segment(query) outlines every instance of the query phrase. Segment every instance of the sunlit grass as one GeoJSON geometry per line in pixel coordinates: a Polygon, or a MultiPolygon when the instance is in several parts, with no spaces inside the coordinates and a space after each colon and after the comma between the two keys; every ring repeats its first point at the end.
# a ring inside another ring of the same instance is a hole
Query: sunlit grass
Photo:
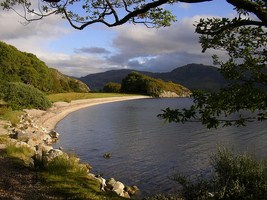
{"type": "Polygon", "coordinates": [[[133,96],[133,95],[126,94],[110,93],[58,93],[56,94],[51,94],[47,95],[47,98],[52,102],[58,102],[60,101],[69,102],[73,100],[86,99],[95,98],[99,98],[116,97],[133,96]]]}
{"type": "Polygon", "coordinates": [[[0,144],[7,144],[9,141],[9,135],[0,135],[0,144]]]}
{"type": "Polygon", "coordinates": [[[15,125],[19,123],[19,116],[22,115],[23,111],[14,111],[9,107],[1,107],[0,110],[0,120],[5,120],[10,121],[13,126],[17,126],[15,125]]]}
{"type": "Polygon", "coordinates": [[[55,194],[59,197],[65,197],[71,199],[81,199],[100,200],[104,199],[115,200],[120,200],[123,199],[114,194],[101,191],[100,188],[100,183],[96,180],[88,176],[86,167],[84,164],[80,164],[76,157],[71,156],[69,159],[63,156],[55,159],[46,165],[43,170],[41,174],[42,178],[54,189],[55,194]]]}
{"type": "Polygon", "coordinates": [[[31,165],[32,159],[32,158],[34,155],[34,151],[28,147],[26,146],[16,146],[15,144],[11,144],[9,142],[4,150],[4,156],[10,158],[14,159],[14,162],[21,163],[21,162],[25,165],[31,165]]]}

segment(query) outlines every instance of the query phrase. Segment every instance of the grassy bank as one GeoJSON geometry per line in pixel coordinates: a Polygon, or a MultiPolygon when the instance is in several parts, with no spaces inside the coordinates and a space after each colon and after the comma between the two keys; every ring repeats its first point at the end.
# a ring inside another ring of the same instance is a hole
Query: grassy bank
{"type": "MultiPolygon", "coordinates": [[[[1,179],[9,180],[10,178],[16,180],[19,175],[17,186],[18,190],[27,188],[28,184],[23,182],[24,178],[31,177],[36,178],[37,182],[46,188],[45,190],[48,198],[40,198],[42,199],[79,199],[84,200],[88,199],[93,200],[100,200],[104,199],[113,200],[121,200],[122,198],[115,194],[110,192],[104,192],[100,190],[100,185],[99,181],[89,176],[87,170],[86,165],[80,163],[78,158],[71,156],[67,159],[63,157],[60,157],[49,163],[35,163],[33,168],[32,160],[33,152],[25,146],[21,147],[17,147],[13,144],[11,144],[8,135],[0,135],[0,144],[5,144],[6,148],[0,151],[0,165],[8,172],[8,176],[5,178],[5,174],[1,174],[1,179]],[[14,168],[4,167],[4,163],[8,162],[11,166],[13,162],[15,166],[14,168]],[[20,174],[25,173],[25,177],[20,174]],[[23,173],[20,170],[23,169],[23,173]]],[[[64,101],[70,102],[71,100],[98,98],[117,97],[133,96],[131,95],[116,94],[106,93],[61,93],[57,94],[46,95],[51,102],[64,101]]],[[[0,119],[11,121],[14,126],[19,122],[19,117],[24,111],[14,111],[8,105],[0,108],[0,119]]],[[[0,181],[0,200],[3,194],[12,193],[9,187],[5,187],[5,183],[0,181]]],[[[23,196],[24,191],[20,191],[20,199],[27,199],[29,196],[23,196]]],[[[32,196],[33,199],[40,199],[39,196],[32,196]]],[[[27,195],[30,195],[30,187],[27,195]]],[[[28,180],[31,182],[36,180],[28,180]]]]}
{"type": "MultiPolygon", "coordinates": [[[[43,199],[59,199],[102,200],[106,199],[111,200],[122,200],[122,198],[113,193],[109,192],[104,192],[100,190],[100,183],[88,175],[86,165],[80,163],[78,158],[71,156],[67,158],[63,156],[59,157],[48,163],[40,163],[33,168],[31,164],[33,154],[32,150],[26,147],[17,147],[11,143],[6,136],[0,136],[0,143],[7,145],[5,149],[0,152],[0,158],[1,156],[0,164],[5,164],[3,162],[7,161],[12,162],[15,168],[5,169],[10,171],[9,175],[5,178],[6,174],[1,174],[1,179],[11,179],[10,174],[21,174],[21,170],[25,171],[25,168],[27,168],[27,173],[25,176],[21,176],[19,180],[16,183],[16,190],[20,191],[22,188],[24,189],[28,187],[26,183],[23,182],[23,179],[34,175],[37,183],[43,185],[40,187],[46,187],[45,191],[46,191],[47,198],[43,199]]],[[[0,198],[5,192],[5,190],[1,185],[1,180],[0,182],[0,198]]],[[[38,197],[33,194],[32,198],[34,199],[38,197]]],[[[8,190],[9,188],[5,189],[8,190]]]]}
{"type": "Polygon", "coordinates": [[[69,102],[73,100],[87,99],[96,98],[100,98],[115,97],[119,97],[132,96],[134,95],[127,94],[109,93],[55,93],[57,94],[53,94],[47,95],[47,98],[52,102],[58,102],[60,101],[69,102]]]}

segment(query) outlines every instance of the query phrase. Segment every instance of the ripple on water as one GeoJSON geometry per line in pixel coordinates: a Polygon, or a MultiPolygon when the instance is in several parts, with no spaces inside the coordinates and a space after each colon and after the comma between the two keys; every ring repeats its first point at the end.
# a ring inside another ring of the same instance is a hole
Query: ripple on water
{"type": "Polygon", "coordinates": [[[193,102],[189,99],[146,99],[112,103],[99,105],[74,112],[59,123],[56,130],[61,133],[60,141],[56,146],[63,146],[64,149],[75,149],[76,154],[84,161],[89,162],[93,167],[93,172],[103,174],[106,178],[113,177],[129,185],[137,185],[143,192],[143,194],[149,194],[176,191],[177,185],[168,178],[178,172],[193,176],[199,173],[208,174],[211,170],[209,158],[211,153],[216,151],[218,145],[223,145],[241,151],[248,150],[255,153],[257,157],[264,158],[267,153],[267,122],[250,124],[249,126],[238,128],[232,127],[220,128],[216,130],[208,130],[198,123],[178,124],[165,124],[156,117],[164,108],[168,107],[177,108],[188,107],[193,102]],[[103,154],[108,152],[112,154],[110,159],[104,159],[103,154]]]}

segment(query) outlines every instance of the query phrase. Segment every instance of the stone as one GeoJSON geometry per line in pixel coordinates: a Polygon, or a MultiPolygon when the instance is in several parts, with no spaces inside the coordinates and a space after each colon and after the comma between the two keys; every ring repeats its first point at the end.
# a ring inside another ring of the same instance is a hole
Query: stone
{"type": "Polygon", "coordinates": [[[53,147],[48,145],[42,144],[40,144],[36,146],[36,149],[39,151],[41,151],[45,153],[45,154],[49,152],[49,151],[53,149],[53,147]]]}
{"type": "Polygon", "coordinates": [[[37,142],[37,141],[32,140],[34,139],[29,139],[27,142],[28,145],[32,147],[36,147],[38,143],[37,142]]]}
{"type": "Polygon", "coordinates": [[[10,133],[10,137],[14,139],[17,139],[21,137],[25,134],[25,132],[21,130],[15,129],[11,135],[10,133]]]}
{"type": "Polygon", "coordinates": [[[66,156],[67,159],[68,157],[68,155],[62,151],[58,149],[51,149],[47,154],[45,157],[45,159],[48,163],[49,162],[60,156],[66,156]]]}
{"type": "Polygon", "coordinates": [[[91,171],[93,167],[89,164],[87,162],[85,165],[89,172],[90,171],[91,171]]]}
{"type": "Polygon", "coordinates": [[[106,153],[102,156],[106,159],[112,158],[111,157],[111,153],[106,153]]]}
{"type": "Polygon", "coordinates": [[[47,138],[43,140],[46,145],[52,145],[54,142],[52,138],[47,138]]]}
{"type": "Polygon", "coordinates": [[[20,141],[16,143],[15,146],[18,147],[24,147],[31,148],[31,146],[25,142],[20,141]]]}
{"type": "Polygon", "coordinates": [[[91,173],[88,173],[88,177],[93,178],[95,178],[95,175],[91,173]]]}
{"type": "Polygon", "coordinates": [[[49,134],[51,138],[56,139],[58,139],[60,134],[58,133],[54,130],[52,130],[49,134]]]}
{"type": "Polygon", "coordinates": [[[112,190],[116,182],[117,181],[113,178],[112,178],[108,179],[108,180],[106,184],[108,185],[106,186],[108,190],[112,190]]]}
{"type": "Polygon", "coordinates": [[[164,91],[158,95],[160,96],[158,97],[166,97],[164,98],[168,97],[166,98],[175,97],[179,97],[179,95],[177,93],[169,91],[164,91]]]}
{"type": "Polygon", "coordinates": [[[124,186],[125,188],[124,184],[118,181],[114,184],[114,186],[112,190],[113,191],[120,196],[122,196],[123,198],[124,192],[124,186]]]}
{"type": "Polygon", "coordinates": [[[123,196],[122,197],[130,199],[131,198],[128,192],[124,191],[123,194],[123,196]]]}
{"type": "Polygon", "coordinates": [[[126,193],[127,191],[130,196],[136,195],[134,194],[140,189],[136,186],[131,186],[133,187],[127,186],[125,188],[126,193]]]}

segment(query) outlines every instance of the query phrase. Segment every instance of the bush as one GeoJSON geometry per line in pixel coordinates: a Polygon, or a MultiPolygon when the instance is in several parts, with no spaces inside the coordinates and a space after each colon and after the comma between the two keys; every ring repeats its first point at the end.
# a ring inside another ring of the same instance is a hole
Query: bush
{"type": "Polygon", "coordinates": [[[170,82],[164,82],[163,80],[159,79],[155,79],[151,77],[141,74],[137,72],[133,72],[129,74],[122,80],[121,87],[121,92],[123,93],[138,94],[148,95],[154,97],[158,97],[160,96],[162,92],[166,91],[167,92],[173,92],[177,94],[178,95],[184,96],[184,94],[190,94],[190,91],[186,88],[178,84],[177,84],[170,82]]]}
{"type": "Polygon", "coordinates": [[[42,109],[44,110],[50,107],[51,107],[51,103],[42,92],[30,85],[27,85],[22,83],[14,82],[4,84],[2,92],[4,97],[3,99],[14,109],[18,109],[17,110],[25,108],[31,108],[42,109]]]}
{"type": "Polygon", "coordinates": [[[110,82],[106,84],[103,88],[103,92],[112,93],[120,93],[121,89],[121,84],[112,82],[110,82]]]}
{"type": "Polygon", "coordinates": [[[203,178],[199,178],[197,181],[193,181],[181,175],[178,175],[172,178],[183,186],[183,188],[181,192],[183,197],[188,200],[199,199],[220,199],[227,200],[236,199],[259,200],[267,199],[267,162],[263,161],[260,162],[253,159],[253,157],[247,154],[240,155],[236,155],[228,150],[224,149],[219,149],[217,154],[211,157],[211,163],[214,169],[214,173],[209,180],[204,180],[203,178]]]}

